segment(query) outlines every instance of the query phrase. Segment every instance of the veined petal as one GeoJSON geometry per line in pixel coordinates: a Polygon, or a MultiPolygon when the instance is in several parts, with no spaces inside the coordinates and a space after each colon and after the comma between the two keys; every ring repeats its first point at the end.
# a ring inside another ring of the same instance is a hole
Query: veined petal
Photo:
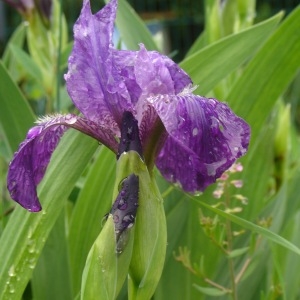
{"type": "Polygon", "coordinates": [[[134,70],[137,82],[145,95],[150,96],[148,95],[166,94],[170,95],[179,93],[187,86],[191,84],[192,82],[189,76],[174,62],[170,58],[155,51],[147,51],[142,43],[140,45],[140,50],[138,51],[137,58],[135,63],[134,70]]]}
{"type": "Polygon", "coordinates": [[[122,112],[126,110],[132,110],[129,93],[114,63],[112,52],[112,35],[114,28],[114,22],[116,14],[117,4],[117,0],[112,0],[101,10],[97,13],[93,15],[91,11],[89,0],[84,0],[83,7],[80,15],[74,27],[74,45],[73,50],[69,58],[68,72],[65,76],[67,88],[69,94],[77,108],[88,118],[97,123],[101,120],[111,128],[115,133],[119,133],[118,125],[120,125],[122,117],[122,112]]]}
{"type": "Polygon", "coordinates": [[[140,50],[138,51],[119,50],[113,49],[113,58],[120,75],[124,81],[131,98],[133,105],[137,104],[138,99],[143,95],[147,97],[150,95],[163,94],[177,94],[183,90],[188,85],[192,84],[190,77],[174,62],[170,58],[155,51],[147,51],[142,43],[140,45],[140,50]]]}
{"type": "Polygon", "coordinates": [[[193,193],[204,190],[207,186],[215,181],[227,169],[232,165],[237,158],[245,154],[248,147],[250,136],[250,129],[247,123],[233,113],[227,105],[214,99],[208,99],[188,93],[175,96],[160,96],[152,99],[152,103],[161,119],[169,135],[164,146],[156,160],[157,167],[165,178],[171,182],[179,184],[185,191],[193,193]]]}
{"type": "Polygon", "coordinates": [[[8,188],[12,199],[28,210],[35,212],[41,210],[41,206],[38,199],[36,189],[37,186],[44,176],[45,172],[50,160],[51,156],[57,145],[61,137],[69,126],[95,138],[106,145],[116,153],[118,144],[114,138],[114,135],[107,129],[99,127],[95,122],[70,114],[67,115],[58,115],[40,120],[36,126],[30,129],[25,140],[21,143],[10,164],[7,178],[8,188]]]}
{"type": "Polygon", "coordinates": [[[115,50],[113,52],[114,61],[125,84],[130,95],[131,101],[135,109],[135,116],[139,123],[140,127],[140,132],[142,143],[149,139],[153,138],[151,135],[157,122],[158,116],[155,110],[151,109],[147,100],[148,96],[169,94],[170,95],[174,95],[179,93],[187,86],[191,85],[192,82],[190,78],[177,64],[167,57],[155,51],[147,51],[142,43],[139,51],[115,50]]]}

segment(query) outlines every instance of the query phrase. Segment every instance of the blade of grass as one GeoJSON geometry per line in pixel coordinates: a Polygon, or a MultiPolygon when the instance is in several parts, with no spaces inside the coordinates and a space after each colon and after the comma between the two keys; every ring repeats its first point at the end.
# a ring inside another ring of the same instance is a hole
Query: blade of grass
{"type": "Polygon", "coordinates": [[[291,251],[295,252],[296,254],[300,255],[300,249],[296,246],[287,240],[273,232],[267,229],[254,224],[246,220],[231,214],[225,212],[219,209],[213,207],[207,204],[192,197],[190,198],[192,199],[200,205],[217,214],[247,229],[257,233],[270,240],[271,241],[284,247],[291,251]]]}
{"type": "Polygon", "coordinates": [[[284,21],[258,52],[248,65],[244,72],[230,92],[227,98],[233,110],[239,115],[245,118],[251,124],[252,132],[252,140],[255,141],[261,129],[273,106],[276,102],[278,98],[285,90],[294,77],[298,70],[300,65],[300,41],[299,37],[300,27],[300,6],[297,7],[284,21]]]}

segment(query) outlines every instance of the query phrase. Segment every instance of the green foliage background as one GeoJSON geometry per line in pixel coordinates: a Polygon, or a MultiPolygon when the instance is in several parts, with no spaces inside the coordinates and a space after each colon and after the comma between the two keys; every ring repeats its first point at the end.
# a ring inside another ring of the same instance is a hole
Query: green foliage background
{"type": "MultiPolygon", "coordinates": [[[[221,9],[219,1],[207,0],[205,4],[205,29],[193,45],[180,65],[192,78],[199,94],[216,97],[227,102],[233,110],[250,124],[252,131],[251,143],[247,155],[241,159],[244,172],[231,175],[233,179],[243,179],[243,186],[237,193],[248,199],[246,206],[234,197],[238,191],[228,182],[223,196],[219,200],[213,197],[216,184],[206,190],[202,195],[192,197],[165,182],[157,171],[156,178],[164,200],[168,229],[168,243],[166,260],[162,277],[153,298],[158,299],[266,299],[300,299],[300,237],[300,187],[299,134],[297,123],[299,96],[300,38],[300,6],[285,17],[282,12],[255,25],[255,0],[227,1],[227,5],[221,9]]],[[[0,180],[1,184],[0,213],[0,299],[75,299],[79,297],[82,274],[89,251],[101,230],[101,220],[110,208],[115,176],[115,159],[113,154],[90,138],[73,131],[67,132],[53,156],[45,176],[38,189],[43,208],[42,213],[32,214],[11,202],[5,187],[7,167],[12,155],[40,112],[65,111],[73,110],[61,79],[72,44],[62,37],[66,30],[58,4],[55,0],[57,7],[55,12],[56,24],[49,29],[53,37],[59,36],[60,42],[54,45],[59,51],[59,55],[47,58],[49,62],[55,62],[57,67],[50,77],[51,84],[42,77],[50,71],[23,47],[26,36],[30,39],[30,28],[19,25],[7,46],[0,64],[0,180]]],[[[119,0],[117,24],[123,42],[130,49],[136,49],[139,43],[143,42],[148,50],[160,49],[153,40],[145,25],[124,0],[119,0]]],[[[127,299],[125,286],[118,299],[127,299]]]]}

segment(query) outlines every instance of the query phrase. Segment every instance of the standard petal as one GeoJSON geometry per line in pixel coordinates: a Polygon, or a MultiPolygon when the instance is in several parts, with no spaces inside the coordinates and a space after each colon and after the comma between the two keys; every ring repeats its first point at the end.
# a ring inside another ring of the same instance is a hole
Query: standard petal
{"type": "Polygon", "coordinates": [[[124,82],[130,94],[134,106],[140,97],[141,98],[144,103],[144,98],[150,95],[165,94],[179,94],[184,88],[192,83],[190,77],[174,62],[166,56],[154,51],[147,51],[142,43],[139,51],[113,50],[113,57],[115,65],[124,82]]]}
{"type": "Polygon", "coordinates": [[[237,158],[245,154],[248,147],[250,136],[250,129],[247,123],[233,113],[227,105],[214,99],[208,99],[188,93],[169,97],[163,96],[156,97],[152,99],[152,103],[161,119],[169,135],[164,146],[156,160],[157,166],[164,177],[171,182],[176,183],[182,187],[185,191],[193,193],[204,190],[207,186],[215,181],[224,171],[230,167],[237,158]]]}
{"type": "Polygon", "coordinates": [[[34,127],[30,129],[25,140],[20,145],[19,149],[15,154],[10,164],[7,178],[8,188],[12,198],[22,206],[27,209],[34,212],[41,210],[41,206],[38,200],[36,188],[43,177],[50,160],[51,156],[64,132],[70,127],[78,130],[97,139],[99,142],[103,143],[115,152],[117,152],[118,144],[115,139],[113,133],[108,129],[100,127],[92,121],[70,114],[68,115],[57,115],[52,118],[48,117],[42,120],[34,127]]]}
{"type": "Polygon", "coordinates": [[[73,101],[76,106],[86,117],[95,122],[105,122],[115,133],[119,133],[118,125],[120,125],[122,117],[122,112],[126,110],[131,110],[132,107],[127,89],[114,63],[112,55],[112,35],[114,28],[114,22],[116,14],[117,4],[117,0],[112,0],[104,8],[94,15],[92,14],[89,0],[84,0],[83,7],[79,18],[74,26],[74,45],[73,50],[69,58],[68,72],[65,76],[68,92],[73,101]]]}
{"type": "Polygon", "coordinates": [[[137,58],[135,63],[134,70],[137,82],[145,95],[150,96],[148,95],[166,94],[170,95],[177,94],[183,90],[184,88],[192,83],[190,78],[183,70],[179,68],[177,64],[167,57],[155,51],[147,51],[142,43],[140,45],[140,50],[138,51],[137,58]]]}
{"type": "Polygon", "coordinates": [[[41,207],[37,196],[36,187],[43,177],[52,154],[65,130],[66,130],[65,126],[60,125],[48,127],[50,126],[39,125],[32,128],[28,133],[26,140],[21,143],[18,150],[15,154],[9,166],[7,181],[7,186],[12,199],[28,210],[34,212],[40,211],[41,207]]]}
{"type": "Polygon", "coordinates": [[[147,51],[142,43],[140,46],[140,51],[114,50],[113,54],[115,64],[130,94],[131,101],[135,108],[135,116],[139,123],[141,139],[143,144],[148,144],[150,140],[157,137],[152,136],[153,132],[157,136],[156,128],[155,130],[159,118],[156,112],[149,105],[147,98],[154,95],[174,95],[180,93],[184,88],[192,83],[190,78],[177,64],[167,57],[155,51],[147,51]]]}

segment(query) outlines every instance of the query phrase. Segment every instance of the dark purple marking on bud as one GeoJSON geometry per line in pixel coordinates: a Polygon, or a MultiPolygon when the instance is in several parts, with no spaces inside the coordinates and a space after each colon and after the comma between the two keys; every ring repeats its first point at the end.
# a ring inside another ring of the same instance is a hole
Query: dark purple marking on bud
{"type": "Polygon", "coordinates": [[[49,27],[51,18],[52,8],[53,4],[53,0],[38,0],[40,1],[36,2],[37,6],[38,9],[42,20],[43,21],[45,26],[48,27],[49,27]]]}
{"type": "Polygon", "coordinates": [[[139,132],[138,123],[131,112],[125,111],[123,114],[121,130],[121,137],[120,141],[117,156],[117,160],[123,152],[127,152],[131,150],[137,151],[136,152],[143,158],[143,153],[140,139],[139,132]]]}
{"type": "Polygon", "coordinates": [[[122,181],[121,188],[118,195],[116,200],[113,205],[110,213],[113,217],[114,222],[115,226],[115,230],[117,245],[116,252],[121,253],[126,243],[126,238],[123,233],[127,229],[131,228],[134,224],[138,206],[139,182],[139,177],[134,174],[131,174],[122,181]]]}

